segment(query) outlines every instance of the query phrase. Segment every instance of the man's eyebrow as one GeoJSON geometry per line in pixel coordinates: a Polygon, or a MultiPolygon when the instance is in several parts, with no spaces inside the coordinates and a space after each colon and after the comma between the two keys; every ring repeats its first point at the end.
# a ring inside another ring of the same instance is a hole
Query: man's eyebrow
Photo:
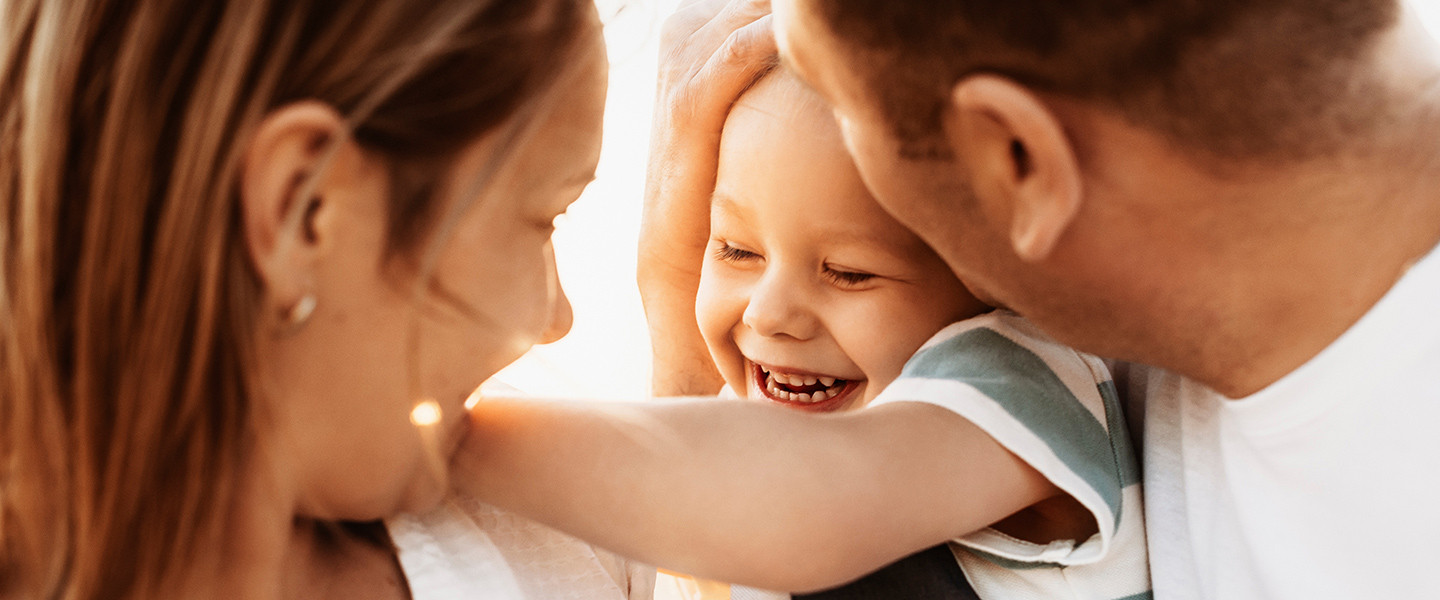
{"type": "MultiPolygon", "coordinates": [[[[793,73],[798,73],[791,57],[784,53],[778,54],[778,69],[784,70],[793,73]]],[[[797,79],[801,79],[798,76],[797,79]]]]}

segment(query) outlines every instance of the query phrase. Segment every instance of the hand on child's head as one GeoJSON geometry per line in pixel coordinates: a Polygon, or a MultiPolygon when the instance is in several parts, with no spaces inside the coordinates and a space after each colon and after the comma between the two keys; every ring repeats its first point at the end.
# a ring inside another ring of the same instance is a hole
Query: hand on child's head
{"type": "Polygon", "coordinates": [[[738,102],[725,126],[712,214],[712,236],[697,300],[697,317],[712,354],[730,386],[743,395],[805,410],[824,412],[862,407],[899,374],[906,360],[928,338],[949,323],[986,311],[927,245],[883,211],[868,192],[846,150],[838,125],[823,100],[783,70],[761,80],[738,102]]]}

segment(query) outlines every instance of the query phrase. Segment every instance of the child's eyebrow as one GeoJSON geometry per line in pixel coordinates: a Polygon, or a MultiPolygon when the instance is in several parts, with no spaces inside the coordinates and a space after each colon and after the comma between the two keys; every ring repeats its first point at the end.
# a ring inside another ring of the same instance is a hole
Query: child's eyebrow
{"type": "MultiPolygon", "coordinates": [[[[833,239],[858,245],[880,250],[903,260],[914,255],[914,249],[905,243],[890,236],[882,235],[867,227],[850,225],[833,232],[833,239]]],[[[749,214],[736,199],[723,191],[717,190],[711,197],[712,210],[743,223],[749,223],[749,214]]]]}
{"type": "Polygon", "coordinates": [[[711,202],[712,210],[721,212],[729,216],[742,221],[746,221],[746,213],[738,202],[730,195],[717,189],[711,196],[711,202]]]}

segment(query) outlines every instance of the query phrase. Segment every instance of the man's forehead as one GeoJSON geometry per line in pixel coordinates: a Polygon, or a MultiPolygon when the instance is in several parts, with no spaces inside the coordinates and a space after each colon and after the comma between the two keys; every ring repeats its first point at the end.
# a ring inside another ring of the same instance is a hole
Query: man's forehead
{"type": "Polygon", "coordinates": [[[792,73],[807,87],[830,105],[837,105],[837,94],[843,95],[844,90],[835,89],[837,74],[835,68],[844,68],[843,61],[837,61],[838,56],[826,56],[833,48],[829,45],[834,43],[806,0],[773,0],[775,32],[781,65],[792,73]]]}

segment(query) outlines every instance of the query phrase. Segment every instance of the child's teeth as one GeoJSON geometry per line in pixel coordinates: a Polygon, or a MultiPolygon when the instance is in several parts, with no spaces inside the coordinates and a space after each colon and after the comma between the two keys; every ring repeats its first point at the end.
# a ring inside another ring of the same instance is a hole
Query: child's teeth
{"type": "Polygon", "coordinates": [[[811,395],[807,393],[801,393],[796,395],[795,396],[795,400],[799,402],[806,403],[811,403],[811,395]]]}
{"type": "Polygon", "coordinates": [[[804,385],[814,385],[818,382],[817,378],[807,376],[804,381],[804,385]]]}
{"type": "Polygon", "coordinates": [[[826,390],[816,391],[812,396],[812,402],[820,402],[829,398],[829,396],[826,390]]]}
{"type": "Polygon", "coordinates": [[[837,379],[830,377],[820,377],[818,381],[827,387],[827,388],[833,386],[837,379]]]}

